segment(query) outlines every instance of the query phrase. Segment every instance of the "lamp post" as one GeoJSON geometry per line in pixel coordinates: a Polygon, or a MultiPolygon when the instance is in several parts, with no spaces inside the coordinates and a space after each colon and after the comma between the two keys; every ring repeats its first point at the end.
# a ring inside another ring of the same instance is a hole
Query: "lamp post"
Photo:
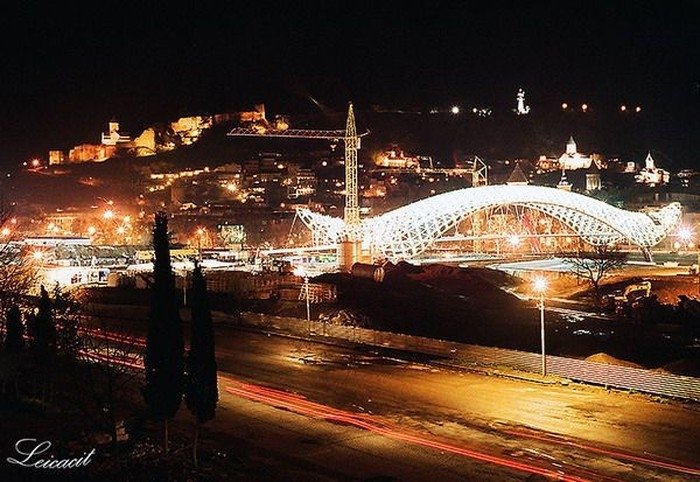
{"type": "Polygon", "coordinates": [[[198,257],[201,261],[202,258],[201,253],[201,246],[202,236],[206,233],[206,229],[202,227],[201,227],[196,230],[197,237],[197,251],[198,257]]]}
{"type": "Polygon", "coordinates": [[[544,312],[545,308],[544,297],[544,293],[547,287],[547,283],[546,279],[539,277],[534,280],[534,290],[539,293],[540,324],[541,332],[541,351],[542,355],[541,359],[542,365],[541,372],[544,377],[546,374],[546,363],[545,340],[545,335],[544,312]]]}
{"type": "Polygon", "coordinates": [[[295,275],[303,278],[304,282],[303,288],[306,301],[306,315],[308,331],[309,335],[311,334],[310,306],[309,291],[309,276],[301,267],[297,267],[294,272],[295,275]]]}

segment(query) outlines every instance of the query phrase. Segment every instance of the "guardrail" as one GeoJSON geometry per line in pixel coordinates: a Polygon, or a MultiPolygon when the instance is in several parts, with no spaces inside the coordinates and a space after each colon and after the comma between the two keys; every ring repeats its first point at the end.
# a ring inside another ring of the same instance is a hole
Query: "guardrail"
{"type": "MultiPolygon", "coordinates": [[[[394,333],[349,326],[331,325],[316,321],[307,322],[303,319],[265,315],[257,313],[243,313],[240,319],[241,323],[271,329],[276,329],[300,336],[307,336],[311,334],[350,341],[368,345],[407,350],[449,358],[451,363],[464,366],[505,367],[527,372],[539,373],[541,366],[541,354],[515,350],[480,346],[410,335],[394,333]]],[[[590,361],[550,355],[546,359],[547,373],[576,381],[633,391],[676,398],[700,401],[700,378],[690,377],[652,370],[599,363],[590,361]]],[[[227,319],[228,315],[216,314],[217,319],[227,319]]]]}

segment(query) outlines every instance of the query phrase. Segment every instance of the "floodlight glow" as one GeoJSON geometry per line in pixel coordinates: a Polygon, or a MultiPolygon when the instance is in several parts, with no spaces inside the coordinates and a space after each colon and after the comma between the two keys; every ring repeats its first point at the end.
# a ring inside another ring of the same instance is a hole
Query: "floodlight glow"
{"type": "Polygon", "coordinates": [[[691,230],[687,227],[683,226],[683,227],[679,228],[678,235],[678,237],[682,242],[686,243],[690,241],[692,239],[693,235],[691,230]]]}
{"type": "Polygon", "coordinates": [[[533,287],[536,292],[541,293],[545,292],[547,288],[547,281],[545,278],[539,277],[535,279],[533,283],[533,287]]]}

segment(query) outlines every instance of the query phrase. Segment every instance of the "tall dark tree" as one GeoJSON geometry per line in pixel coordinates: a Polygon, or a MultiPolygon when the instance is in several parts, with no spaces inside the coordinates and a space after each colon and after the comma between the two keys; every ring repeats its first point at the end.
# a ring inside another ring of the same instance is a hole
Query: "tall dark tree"
{"type": "Polygon", "coordinates": [[[38,355],[42,357],[48,357],[54,355],[56,351],[56,333],[52,311],[52,303],[46,290],[42,284],[41,286],[37,312],[34,320],[33,347],[38,355]]]}
{"type": "Polygon", "coordinates": [[[6,323],[7,329],[5,343],[5,351],[12,353],[18,353],[24,348],[23,331],[23,327],[21,319],[21,314],[18,305],[12,305],[7,311],[6,317],[7,325],[6,323]]]}
{"type": "Polygon", "coordinates": [[[164,451],[168,453],[168,421],[174,417],[181,403],[183,391],[184,359],[184,347],[182,327],[176,298],[173,294],[174,290],[174,277],[171,266],[168,235],[167,214],[159,211],[155,216],[153,235],[154,257],[153,282],[151,286],[151,302],[146,349],[144,358],[146,377],[146,385],[143,392],[146,402],[155,418],[164,422],[164,451]]]}
{"type": "Polygon", "coordinates": [[[191,301],[191,338],[186,367],[186,385],[185,398],[187,406],[196,419],[195,437],[193,447],[193,456],[194,466],[198,465],[197,450],[201,425],[214,418],[216,406],[218,401],[217,368],[215,357],[215,347],[213,326],[211,313],[209,305],[205,278],[199,265],[196,265],[193,273],[191,301]]]}

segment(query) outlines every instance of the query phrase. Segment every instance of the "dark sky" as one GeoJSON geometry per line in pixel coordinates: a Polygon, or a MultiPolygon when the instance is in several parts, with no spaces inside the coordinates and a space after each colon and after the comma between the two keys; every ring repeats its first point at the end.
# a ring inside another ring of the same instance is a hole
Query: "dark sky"
{"type": "Polygon", "coordinates": [[[115,116],[133,133],[154,122],[168,120],[179,115],[232,111],[264,101],[272,111],[314,110],[309,95],[333,109],[341,109],[350,98],[361,108],[373,103],[400,107],[487,104],[504,109],[512,107],[515,90],[525,87],[531,103],[539,108],[557,108],[563,99],[597,105],[642,104],[661,129],[677,130],[678,137],[700,137],[696,130],[700,125],[700,8],[696,2],[639,1],[519,2],[447,2],[431,1],[305,2],[91,2],[83,7],[70,2],[16,2],[1,13],[0,162],[6,166],[36,154],[45,157],[48,147],[67,148],[79,142],[95,142],[106,121],[115,116]]]}

